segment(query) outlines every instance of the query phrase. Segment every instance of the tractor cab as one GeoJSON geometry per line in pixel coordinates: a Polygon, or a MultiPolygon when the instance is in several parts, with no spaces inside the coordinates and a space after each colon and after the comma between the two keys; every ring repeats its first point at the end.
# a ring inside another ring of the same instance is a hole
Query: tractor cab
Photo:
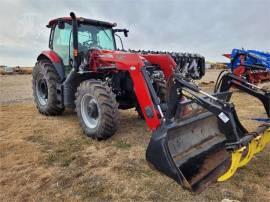
{"type": "MultiPolygon", "coordinates": [[[[88,51],[92,49],[105,50],[116,50],[115,32],[124,32],[126,37],[128,31],[124,29],[113,29],[116,25],[116,23],[112,23],[94,20],[82,18],[77,18],[78,26],[77,34],[78,42],[78,50],[79,60],[78,62],[79,64],[82,58],[88,51]]],[[[70,17],[62,17],[50,21],[46,27],[51,28],[49,43],[49,48],[55,52],[62,60],[63,64],[65,67],[65,74],[67,75],[70,71],[73,65],[74,59],[74,49],[73,40],[72,33],[73,35],[72,20],[70,17]]]]}

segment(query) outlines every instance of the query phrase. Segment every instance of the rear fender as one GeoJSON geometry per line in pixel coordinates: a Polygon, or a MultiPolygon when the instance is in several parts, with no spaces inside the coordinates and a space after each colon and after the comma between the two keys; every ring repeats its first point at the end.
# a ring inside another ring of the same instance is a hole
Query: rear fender
{"type": "Polygon", "coordinates": [[[43,59],[47,59],[47,60],[51,61],[51,62],[60,78],[61,82],[63,82],[65,78],[65,70],[62,60],[54,51],[50,50],[46,51],[44,51],[37,57],[37,61],[39,61],[43,59]]]}

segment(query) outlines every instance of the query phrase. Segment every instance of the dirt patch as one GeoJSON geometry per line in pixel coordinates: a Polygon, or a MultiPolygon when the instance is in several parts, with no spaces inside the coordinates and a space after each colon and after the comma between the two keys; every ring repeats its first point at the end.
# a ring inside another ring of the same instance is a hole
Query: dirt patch
{"type": "Polygon", "coordinates": [[[0,95],[1,93],[0,100],[0,104],[16,103],[27,102],[32,101],[31,81],[32,81],[31,75],[0,75],[0,95]]]}
{"type": "MultiPolygon", "coordinates": [[[[31,100],[31,76],[17,75],[13,76],[1,76],[1,93],[0,132],[0,200],[5,201],[106,201],[220,201],[225,198],[243,201],[270,201],[270,176],[269,172],[270,158],[270,146],[257,156],[245,167],[239,170],[232,179],[224,183],[216,183],[199,195],[193,194],[183,189],[171,179],[150,168],[145,159],[145,151],[151,135],[144,121],[138,118],[134,109],[121,111],[120,128],[113,137],[105,141],[97,141],[86,137],[81,130],[74,111],[65,111],[63,115],[51,117],[39,114],[31,100]]],[[[266,117],[260,103],[253,98],[242,93],[237,93],[232,97],[239,113],[239,117],[246,127],[252,130],[261,123],[249,119],[253,117],[266,117]]]]}

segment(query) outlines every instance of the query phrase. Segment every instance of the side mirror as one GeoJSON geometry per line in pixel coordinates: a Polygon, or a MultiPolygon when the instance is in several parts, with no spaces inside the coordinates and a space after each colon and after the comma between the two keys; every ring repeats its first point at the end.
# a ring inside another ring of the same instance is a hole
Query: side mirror
{"type": "Polygon", "coordinates": [[[129,30],[125,29],[113,29],[113,33],[120,32],[124,32],[124,36],[127,37],[128,37],[128,34],[129,30]]]}
{"type": "Polygon", "coordinates": [[[124,32],[124,36],[127,37],[128,37],[128,34],[129,30],[125,29],[124,32]]]}

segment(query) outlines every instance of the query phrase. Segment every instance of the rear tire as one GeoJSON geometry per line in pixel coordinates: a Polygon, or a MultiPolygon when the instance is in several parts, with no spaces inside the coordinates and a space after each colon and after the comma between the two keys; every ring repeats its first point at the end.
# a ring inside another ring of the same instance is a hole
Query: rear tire
{"type": "Polygon", "coordinates": [[[119,117],[118,104],[114,95],[111,88],[106,85],[106,84],[99,80],[88,80],[81,83],[77,90],[76,95],[76,102],[75,100],[77,114],[81,126],[85,134],[90,137],[101,140],[106,139],[112,136],[116,132],[118,124],[119,117]]]}
{"type": "Polygon", "coordinates": [[[57,98],[57,85],[61,83],[60,79],[56,71],[50,61],[46,60],[40,60],[42,61],[38,61],[33,69],[32,74],[32,85],[34,101],[36,105],[37,108],[41,114],[48,115],[57,115],[61,114],[64,110],[64,107],[59,107],[61,106],[57,98]]]}

